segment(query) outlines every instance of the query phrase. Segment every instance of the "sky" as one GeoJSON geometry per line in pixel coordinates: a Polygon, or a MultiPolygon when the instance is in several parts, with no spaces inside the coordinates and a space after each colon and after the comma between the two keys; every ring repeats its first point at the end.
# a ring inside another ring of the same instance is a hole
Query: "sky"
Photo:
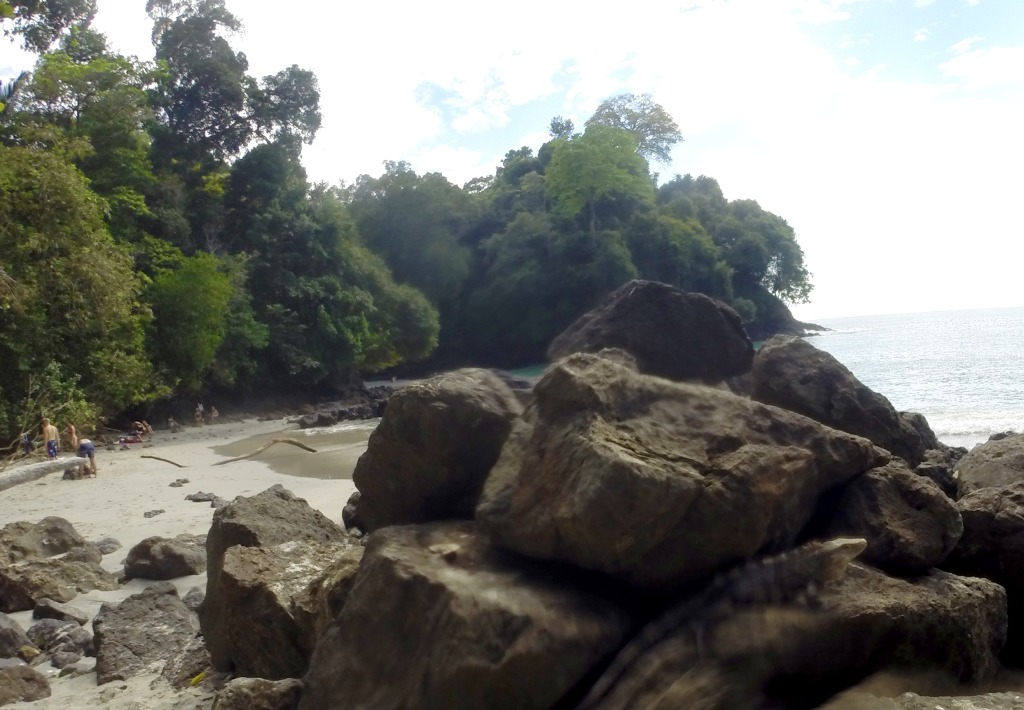
{"type": "MultiPolygon", "coordinates": [[[[810,321],[846,316],[1024,305],[1024,223],[1019,217],[1024,179],[1024,0],[641,0],[611,4],[574,1],[497,3],[461,0],[305,3],[301,14],[276,0],[226,0],[246,29],[231,41],[249,60],[251,75],[266,76],[294,64],[316,72],[321,90],[322,129],[302,157],[311,181],[351,182],[360,174],[380,175],[386,160],[405,160],[419,173],[440,172],[456,185],[494,172],[507,150],[541,146],[552,116],[571,118],[580,129],[602,100],[621,93],[649,93],[675,118],[683,136],[669,163],[651,165],[664,181],[676,174],[707,175],[717,179],[728,199],[754,199],[793,226],[815,286],[809,303],[793,307],[796,317],[810,321]]],[[[145,0],[100,0],[95,26],[120,53],[153,57],[145,0]]],[[[0,42],[0,78],[11,78],[33,60],[0,42]]]]}

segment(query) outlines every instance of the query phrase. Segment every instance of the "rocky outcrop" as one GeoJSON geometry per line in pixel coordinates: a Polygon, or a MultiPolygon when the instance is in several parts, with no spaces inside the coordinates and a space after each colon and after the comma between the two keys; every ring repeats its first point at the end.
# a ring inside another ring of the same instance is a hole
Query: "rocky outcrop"
{"type": "Polygon", "coordinates": [[[1024,480],[1024,433],[1010,435],[988,441],[975,447],[958,462],[958,495],[963,496],[983,488],[992,487],[1001,487],[1024,480]]]}
{"type": "Polygon", "coordinates": [[[353,474],[353,481],[360,493],[354,517],[369,531],[388,525],[471,517],[484,480],[496,460],[514,421],[523,411],[519,401],[501,378],[490,370],[462,369],[405,387],[392,395],[380,424],[370,436],[366,452],[360,457],[353,474]]]}
{"type": "Polygon", "coordinates": [[[272,681],[260,678],[235,678],[226,684],[224,688],[218,692],[212,710],[296,710],[303,688],[301,681],[294,679],[272,681]]]}
{"type": "Polygon", "coordinates": [[[14,563],[28,559],[53,557],[90,544],[81,536],[67,520],[56,516],[43,518],[39,523],[21,522],[12,523],[0,528],[0,564],[14,563]]]}
{"type": "Polygon", "coordinates": [[[203,607],[203,629],[214,667],[244,676],[253,676],[275,680],[298,677],[305,673],[317,639],[343,605],[362,554],[362,546],[347,543],[313,543],[305,541],[291,541],[263,548],[236,546],[227,549],[217,585],[206,597],[203,607]]]}
{"type": "Polygon", "coordinates": [[[0,706],[20,701],[30,702],[50,697],[51,691],[48,681],[44,676],[34,669],[27,666],[16,666],[7,668],[0,668],[0,706]]]}
{"type": "Polygon", "coordinates": [[[758,352],[753,367],[754,383],[752,396],[759,401],[800,413],[833,428],[865,437],[915,466],[921,462],[926,450],[941,447],[921,415],[897,412],[886,398],[863,385],[850,371],[831,355],[816,348],[804,339],[781,335],[766,342],[758,352]]]}
{"type": "Polygon", "coordinates": [[[1024,662],[1024,479],[1006,486],[980,488],[960,499],[957,503],[964,521],[964,532],[959,543],[946,561],[945,568],[961,574],[985,577],[1005,587],[1008,598],[1010,624],[1004,658],[1015,665],[1024,662]]]}
{"type": "Polygon", "coordinates": [[[30,559],[14,564],[0,565],[0,610],[7,613],[34,609],[37,600],[47,598],[60,602],[69,602],[80,593],[96,589],[106,591],[112,591],[120,588],[115,577],[93,562],[81,562],[58,558],[30,559]]]}
{"type": "Polygon", "coordinates": [[[991,678],[999,668],[997,653],[1005,637],[1006,611],[1003,589],[987,580],[960,577],[936,571],[912,581],[894,579],[865,566],[853,564],[843,581],[823,595],[824,610],[770,604],[738,609],[716,617],[698,619],[648,651],[594,709],[654,707],[698,707],[704,710],[775,707],[813,707],[852,683],[884,668],[896,671],[934,673],[963,682],[981,682],[991,678]]]}
{"type": "Polygon", "coordinates": [[[507,547],[527,556],[566,562],[619,577],[640,588],[668,591],[696,581],[758,552],[786,550],[812,516],[820,494],[889,460],[866,439],[830,429],[798,414],[757,403],[722,390],[641,375],[620,364],[592,355],[579,353],[552,366],[534,388],[536,402],[517,423],[487,481],[476,516],[507,547]]]}
{"type": "Polygon", "coordinates": [[[553,567],[515,558],[495,548],[472,522],[387,527],[371,534],[356,583],[336,623],[328,628],[314,653],[300,706],[310,710],[331,707],[457,709],[464,708],[549,708],[623,640],[633,621],[628,613],[588,583],[553,567]]]}
{"type": "Polygon", "coordinates": [[[895,575],[918,575],[941,565],[959,541],[963,531],[963,521],[955,503],[933,482],[911,471],[903,462],[893,461],[885,466],[874,469],[844,486],[834,506],[819,511],[819,515],[828,519],[827,536],[864,537],[869,545],[859,558],[895,575]]]}
{"type": "Polygon", "coordinates": [[[119,604],[104,603],[93,622],[95,635],[97,683],[101,685],[116,680],[124,680],[143,673],[161,672],[165,665],[191,650],[191,645],[199,630],[198,620],[182,603],[173,584],[169,582],[160,582],[147,588],[142,592],[129,597],[119,604]]]}
{"type": "Polygon", "coordinates": [[[299,631],[291,620],[290,598],[330,562],[323,551],[340,549],[347,539],[344,529],[309,506],[306,501],[277,485],[255,496],[237,498],[229,505],[216,511],[207,542],[207,590],[200,614],[203,632],[215,667],[221,670],[232,670],[259,675],[275,667],[271,677],[281,678],[301,674],[310,650],[299,649],[299,631]],[[244,631],[289,639],[279,648],[255,649],[244,631]],[[258,552],[286,543],[292,544],[277,555],[258,552]],[[303,552],[293,569],[287,556],[288,551],[303,552]],[[278,631],[265,626],[282,621],[287,623],[278,631]],[[300,668],[297,673],[282,672],[281,668],[300,668]],[[249,552],[238,548],[258,548],[249,552]]]}
{"type": "Polygon", "coordinates": [[[134,546],[128,553],[124,566],[124,578],[129,579],[139,578],[155,580],[167,580],[185,576],[200,574],[206,570],[205,536],[182,534],[172,539],[156,536],[146,538],[134,546]]]}
{"type": "Polygon", "coordinates": [[[635,357],[640,372],[678,380],[720,381],[749,371],[754,357],[752,343],[743,328],[738,314],[728,305],[699,293],[688,293],[663,283],[637,280],[625,283],[553,340],[547,352],[550,362],[578,352],[595,353],[606,348],[620,348],[635,357]]]}

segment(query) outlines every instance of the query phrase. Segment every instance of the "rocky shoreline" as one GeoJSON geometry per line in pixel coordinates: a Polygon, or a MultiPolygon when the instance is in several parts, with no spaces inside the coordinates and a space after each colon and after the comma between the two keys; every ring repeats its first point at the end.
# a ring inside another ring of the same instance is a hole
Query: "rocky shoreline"
{"type": "MultiPolygon", "coordinates": [[[[722,708],[919,708],[940,702],[905,691],[938,688],[961,708],[1020,707],[1021,696],[1007,687],[1024,655],[1024,500],[1024,434],[1003,435],[968,452],[940,444],[921,415],[897,411],[830,356],[797,337],[774,337],[756,353],[735,312],[714,300],[645,281],[621,288],[551,344],[551,365],[532,389],[484,369],[457,370],[394,391],[353,472],[349,496],[299,495],[278,485],[234,498],[214,511],[203,541],[166,535],[132,547],[132,575],[157,580],[92,618],[93,635],[72,616],[55,636],[30,629],[9,648],[0,675],[28,686],[41,663],[64,663],[68,651],[95,656],[95,682],[109,686],[157,676],[168,689],[150,706],[238,708],[722,708]],[[835,541],[860,555],[825,570],[820,553],[835,541]],[[205,568],[205,588],[182,594],[179,581],[205,568]],[[130,631],[161,636],[145,649],[130,631]],[[873,678],[901,678],[883,694],[873,678]]],[[[3,610],[46,614],[65,601],[27,581],[56,579],[58,568],[95,565],[93,545],[52,521],[3,527],[0,594],[3,610]]],[[[76,577],[61,589],[110,583],[76,577]]]]}

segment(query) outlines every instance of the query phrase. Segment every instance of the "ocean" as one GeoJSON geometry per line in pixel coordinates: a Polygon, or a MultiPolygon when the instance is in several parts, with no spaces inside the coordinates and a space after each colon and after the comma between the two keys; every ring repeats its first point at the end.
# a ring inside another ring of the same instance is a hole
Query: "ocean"
{"type": "Polygon", "coordinates": [[[939,440],[948,445],[970,447],[987,440],[992,433],[1010,430],[1024,432],[1024,307],[827,319],[816,323],[831,330],[807,339],[815,346],[833,355],[869,388],[885,396],[897,410],[923,413],[939,440]]]}

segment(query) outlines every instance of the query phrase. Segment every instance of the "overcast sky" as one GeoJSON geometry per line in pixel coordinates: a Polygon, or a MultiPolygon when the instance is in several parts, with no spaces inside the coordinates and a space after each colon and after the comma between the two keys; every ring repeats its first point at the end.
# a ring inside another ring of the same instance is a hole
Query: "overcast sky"
{"type": "MultiPolygon", "coordinates": [[[[639,0],[613,4],[524,0],[514,3],[421,1],[304,3],[296,5],[267,0],[226,0],[247,28],[233,43],[249,57],[251,75],[264,76],[294,64],[315,71],[320,83],[323,128],[303,159],[311,179],[335,183],[365,173],[379,175],[385,160],[407,160],[418,173],[438,171],[457,184],[492,173],[506,151],[524,145],[537,149],[547,138],[549,118],[562,114],[581,127],[602,99],[618,93],[649,93],[674,116],[684,136],[669,165],[652,166],[665,178],[684,173],[716,177],[728,199],[753,199],[794,226],[815,284],[811,303],[793,311],[808,320],[851,315],[1024,305],[1024,229],[1019,215],[1024,205],[1024,4],[1021,0],[639,0]]],[[[99,0],[98,27],[122,53],[152,58],[144,0],[99,0]]],[[[0,77],[9,78],[27,65],[10,46],[1,44],[0,77]]]]}

